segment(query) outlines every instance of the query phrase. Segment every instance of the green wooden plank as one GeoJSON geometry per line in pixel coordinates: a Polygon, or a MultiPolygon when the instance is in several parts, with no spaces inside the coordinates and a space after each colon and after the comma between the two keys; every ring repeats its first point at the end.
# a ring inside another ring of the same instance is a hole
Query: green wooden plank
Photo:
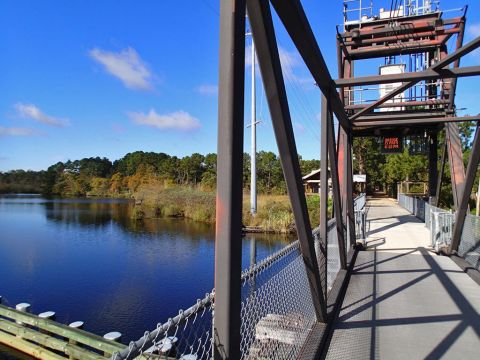
{"type": "Polygon", "coordinates": [[[35,358],[43,360],[65,360],[65,358],[50,351],[42,347],[35,344],[29,342],[18,337],[0,331],[0,342],[8,346],[18,350],[35,358]]]}
{"type": "Polygon", "coordinates": [[[92,352],[69,343],[40,332],[9,321],[0,319],[0,330],[11,333],[20,337],[37,343],[42,346],[59,351],[78,359],[93,360],[101,360],[106,358],[100,354],[92,352]]]}
{"type": "Polygon", "coordinates": [[[107,340],[100,336],[78,329],[73,328],[48,319],[43,319],[33,314],[18,311],[0,304],[0,315],[13,320],[18,321],[47,331],[53,334],[73,340],[79,343],[87,345],[95,349],[111,354],[123,350],[127,346],[113,341],[107,340]]]}

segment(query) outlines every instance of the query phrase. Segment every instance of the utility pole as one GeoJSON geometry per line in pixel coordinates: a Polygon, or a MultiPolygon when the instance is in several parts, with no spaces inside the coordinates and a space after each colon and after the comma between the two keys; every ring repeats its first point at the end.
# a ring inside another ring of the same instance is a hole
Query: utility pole
{"type": "Polygon", "coordinates": [[[253,38],[251,31],[246,35],[251,35],[252,39],[251,48],[251,122],[249,126],[251,129],[251,150],[250,154],[251,162],[251,173],[250,196],[250,202],[251,214],[255,215],[257,211],[257,195],[256,186],[257,182],[256,165],[256,123],[257,125],[256,116],[256,88],[255,65],[255,46],[253,38]]]}

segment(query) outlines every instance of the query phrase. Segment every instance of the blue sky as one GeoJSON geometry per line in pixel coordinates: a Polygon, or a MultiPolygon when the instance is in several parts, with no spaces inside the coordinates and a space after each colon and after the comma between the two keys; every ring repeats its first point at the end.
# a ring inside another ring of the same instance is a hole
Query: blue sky
{"type": "MultiPolygon", "coordinates": [[[[138,150],[162,152],[182,156],[197,152],[204,153],[216,152],[219,0],[99,1],[43,1],[1,0],[0,8],[0,172],[16,168],[42,170],[55,162],[94,156],[104,156],[114,160],[129,152],[138,150]]],[[[320,95],[283,28],[277,25],[277,33],[299,153],[305,158],[318,158],[320,95]]],[[[342,1],[303,0],[303,3],[332,75],[336,75],[335,25],[342,23],[342,1]]],[[[258,127],[258,149],[277,151],[261,85],[257,80],[257,116],[262,122],[258,127]]],[[[461,79],[456,103],[470,114],[479,114],[477,79],[461,79]]],[[[478,1],[442,0],[442,8],[457,8],[469,3],[467,41],[480,34],[480,5],[478,1]]],[[[247,69],[245,118],[249,123],[249,67],[247,69]]],[[[464,65],[479,64],[480,52],[465,57],[464,65]]],[[[374,5],[388,7],[389,1],[376,0],[374,5]]],[[[249,152],[249,132],[246,128],[245,149],[249,152]]]]}

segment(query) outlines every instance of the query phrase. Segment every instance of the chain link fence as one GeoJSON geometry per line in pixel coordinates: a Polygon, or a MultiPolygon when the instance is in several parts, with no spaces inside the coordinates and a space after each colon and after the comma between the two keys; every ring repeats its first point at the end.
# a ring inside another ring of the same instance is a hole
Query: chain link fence
{"type": "Polygon", "coordinates": [[[213,307],[214,292],[205,295],[203,299],[197,300],[196,304],[186,310],[180,310],[178,315],[170,319],[166,322],[157,324],[156,328],[152,332],[147,331],[142,338],[135,342],[132,341],[127,348],[120,352],[113,354],[111,359],[115,360],[132,359],[172,359],[193,360],[210,359],[212,352],[212,329],[213,307]]]}
{"type": "MultiPolygon", "coordinates": [[[[291,359],[296,358],[304,344],[316,320],[315,311],[312,300],[305,266],[297,240],[242,272],[241,311],[241,359],[291,359]]],[[[191,307],[164,323],[159,323],[153,331],[145,333],[143,337],[135,342],[131,342],[127,348],[112,356],[112,360],[127,360],[136,358],[147,359],[172,359],[195,360],[210,359],[212,355],[213,341],[212,335],[214,311],[214,290],[191,307]]],[[[320,239],[318,227],[313,232],[315,249],[326,249],[322,256],[318,256],[320,276],[326,293],[331,287],[341,267],[340,262],[336,224],[336,219],[331,219],[327,226],[327,241],[320,239]]],[[[364,227],[366,198],[364,194],[355,200],[355,210],[360,216],[355,218],[357,236],[361,236],[364,227]]]]}
{"type": "Polygon", "coordinates": [[[297,241],[288,251],[266,262],[264,266],[257,266],[244,273],[243,280],[241,311],[241,359],[293,359],[298,355],[314,323],[316,318],[304,263],[297,241]]]}
{"type": "MultiPolygon", "coordinates": [[[[241,335],[241,359],[270,358],[268,359],[291,359],[298,355],[316,319],[304,263],[299,248],[299,242],[296,241],[242,272],[241,335]]],[[[191,307],[165,323],[157,325],[156,329],[151,332],[146,332],[142,338],[135,342],[131,342],[126,349],[113,355],[111,359],[118,360],[139,358],[144,359],[174,359],[193,360],[210,359],[212,355],[212,336],[214,305],[214,291],[191,307]]],[[[329,227],[336,229],[333,222],[329,227]]]]}
{"type": "Polygon", "coordinates": [[[458,254],[463,258],[471,265],[478,270],[480,270],[480,217],[468,214],[467,215],[465,221],[464,229],[462,235],[458,251],[458,254]]]}

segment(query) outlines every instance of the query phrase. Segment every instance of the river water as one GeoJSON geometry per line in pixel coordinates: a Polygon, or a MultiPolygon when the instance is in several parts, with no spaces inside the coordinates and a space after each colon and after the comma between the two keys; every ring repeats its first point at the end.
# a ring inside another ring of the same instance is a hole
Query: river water
{"type": "MultiPolygon", "coordinates": [[[[32,305],[32,313],[55,310],[59,322],[67,324],[79,320],[84,321],[86,330],[101,335],[111,331],[122,332],[124,344],[142,336],[145,330],[152,330],[158,322],[163,322],[177,314],[179,309],[191,306],[213,288],[214,268],[214,227],[182,219],[150,219],[140,222],[130,219],[134,204],[128,200],[108,199],[48,199],[35,195],[1,195],[0,200],[0,294],[3,298],[3,303],[12,306],[25,301],[32,305]]],[[[251,246],[255,246],[257,261],[288,244],[292,239],[284,236],[256,234],[244,237],[242,260],[244,268],[250,266],[251,246]]]]}

